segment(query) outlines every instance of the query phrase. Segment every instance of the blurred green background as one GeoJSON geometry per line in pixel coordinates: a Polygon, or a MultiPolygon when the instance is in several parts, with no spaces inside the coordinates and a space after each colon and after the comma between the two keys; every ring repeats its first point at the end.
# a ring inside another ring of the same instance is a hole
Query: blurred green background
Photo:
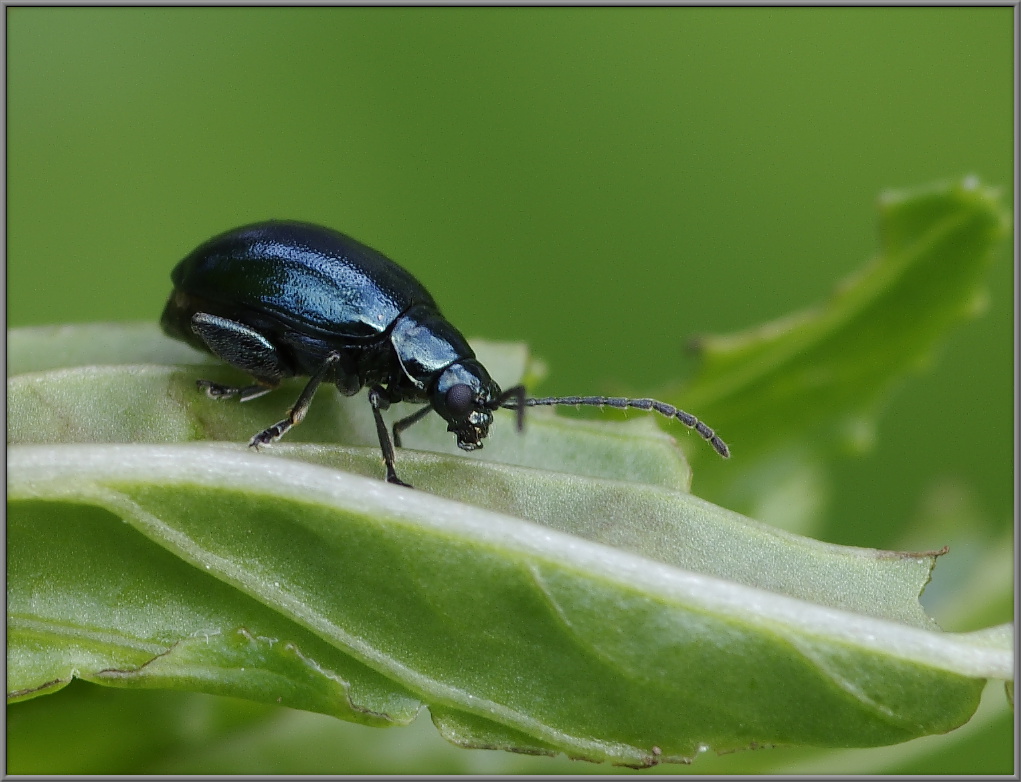
{"type": "MultiPolygon", "coordinates": [[[[975,174],[1013,203],[1013,8],[294,9],[92,8],[7,8],[7,326],[83,321],[157,319],[169,289],[169,271],[192,247],[226,228],[271,217],[327,223],[383,251],[417,274],[467,336],[524,341],[551,366],[543,393],[651,393],[686,371],[685,342],[695,333],[736,331],[818,302],[877,250],[875,199],[882,191],[975,174]]],[[[965,560],[970,538],[1008,536],[1013,517],[1013,268],[1007,244],[991,273],[988,311],[951,334],[933,366],[902,383],[880,422],[876,447],[866,458],[848,457],[835,465],[822,539],[864,546],[950,547],[965,560]],[[951,520],[926,529],[951,504],[951,520]]],[[[1001,718],[993,746],[1003,749],[1008,725],[1001,718]]]]}

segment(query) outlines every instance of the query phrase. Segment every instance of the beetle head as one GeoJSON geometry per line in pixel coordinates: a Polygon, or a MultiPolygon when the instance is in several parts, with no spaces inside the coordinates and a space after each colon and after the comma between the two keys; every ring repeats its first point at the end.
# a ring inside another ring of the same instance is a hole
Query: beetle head
{"type": "Polygon", "coordinates": [[[456,435],[458,448],[469,451],[482,447],[482,441],[487,435],[493,419],[493,411],[498,406],[497,401],[502,395],[501,389],[492,379],[485,368],[476,359],[466,359],[449,366],[440,373],[431,392],[432,408],[448,422],[448,430],[456,435]]]}

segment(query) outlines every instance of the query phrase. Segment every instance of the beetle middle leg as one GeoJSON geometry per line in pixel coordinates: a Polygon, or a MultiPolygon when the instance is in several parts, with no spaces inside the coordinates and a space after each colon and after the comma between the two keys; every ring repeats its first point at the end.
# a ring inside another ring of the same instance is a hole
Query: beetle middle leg
{"type": "Polygon", "coordinates": [[[257,449],[261,445],[268,444],[278,439],[303,420],[317,389],[326,377],[331,374],[342,358],[338,352],[331,352],[322,364],[311,377],[295,403],[289,411],[286,418],[257,434],[251,439],[249,445],[257,449]]]}
{"type": "MultiPolygon", "coordinates": [[[[399,479],[396,473],[394,448],[380,411],[390,408],[390,400],[383,388],[377,385],[370,388],[368,396],[373,413],[379,442],[386,468],[386,480],[390,483],[411,488],[411,485],[399,479]]],[[[408,417],[417,420],[425,413],[418,411],[415,415],[408,417]]],[[[394,439],[399,444],[399,433],[395,424],[394,439]]],[[[427,412],[432,408],[427,407],[423,409],[427,412]]],[[[404,418],[400,423],[409,420],[404,418]]]]}

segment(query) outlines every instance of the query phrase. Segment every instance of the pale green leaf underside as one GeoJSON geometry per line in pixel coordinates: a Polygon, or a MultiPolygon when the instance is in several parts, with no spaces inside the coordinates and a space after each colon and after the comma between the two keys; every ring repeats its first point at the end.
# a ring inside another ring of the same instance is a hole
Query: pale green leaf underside
{"type": "Polygon", "coordinates": [[[835,547],[771,531],[676,490],[473,462],[423,453],[406,455],[421,466],[418,480],[498,487],[485,500],[520,512],[515,517],[296,460],[337,460],[371,474],[379,463],[367,450],[307,444],[275,449],[284,459],[249,453],[243,446],[187,445],[20,445],[9,448],[9,683],[18,698],[61,686],[73,675],[114,685],[176,687],[231,694],[321,711],[371,724],[408,722],[425,702],[444,735],[458,743],[542,751],[638,765],[690,757],[704,745],[717,749],[766,743],[867,746],[950,729],[971,715],[985,676],[1009,676],[1009,652],[929,628],[915,601],[933,559],[835,547]],[[650,546],[642,527],[609,525],[615,498],[626,498],[634,515],[655,520],[665,547],[650,546]],[[565,503],[539,524],[523,519],[549,491],[594,502],[565,503]]]}
{"type": "MultiPolygon", "coordinates": [[[[195,392],[195,378],[236,381],[237,374],[160,335],[154,325],[98,325],[12,331],[8,336],[8,684],[10,701],[57,690],[75,676],[116,686],[165,687],[226,694],[318,711],[373,725],[407,724],[425,704],[442,733],[457,744],[543,752],[636,765],[691,758],[700,751],[776,743],[841,746],[886,744],[952,729],[971,716],[986,677],[1012,679],[1013,632],[1008,626],[970,634],[942,634],[917,604],[936,557],[832,546],[767,527],[689,495],[690,469],[673,439],[642,414],[622,423],[579,421],[531,410],[524,435],[502,411],[484,451],[463,455],[436,415],[410,430],[397,467],[417,492],[386,485],[367,401],[321,389],[304,424],[275,447],[254,454],[243,445],[252,434],[278,419],[300,390],[300,382],[246,405],[214,402],[195,392]]],[[[719,427],[756,443],[755,425],[778,420],[789,399],[814,399],[831,415],[863,409],[876,397],[855,392],[882,387],[974,298],[977,275],[1003,222],[988,191],[970,186],[936,189],[890,201],[884,223],[886,254],[821,313],[743,339],[710,341],[707,366],[685,403],[719,427]],[[928,295],[946,315],[918,329],[895,315],[909,292],[939,269],[928,295]],[[861,353],[878,327],[904,331],[885,353],[861,353]]],[[[479,355],[500,383],[533,382],[538,371],[523,346],[480,344],[479,355]]],[[[788,406],[794,430],[816,413],[800,401],[788,406]]],[[[714,458],[697,436],[677,425],[669,431],[714,458]]]]}
{"type": "MultiPolygon", "coordinates": [[[[74,674],[111,684],[184,687],[240,694],[366,721],[407,722],[421,699],[453,737],[477,735],[578,756],[634,764],[691,757],[701,745],[722,749],[754,743],[798,743],[852,746],[891,742],[951,729],[974,711],[985,675],[1009,676],[1009,653],[970,639],[853,613],[662,563],[532,522],[330,469],[221,446],[17,446],[10,450],[9,676],[13,685],[39,686],[74,674]],[[44,504],[68,503],[55,517],[44,504]]],[[[773,551],[768,566],[779,568],[820,555],[835,563],[841,552],[773,551]]],[[[678,493],[676,514],[701,513],[707,525],[722,511],[688,507],[695,499],[678,493]]],[[[843,555],[875,574],[887,560],[852,549],[843,555]]]]}

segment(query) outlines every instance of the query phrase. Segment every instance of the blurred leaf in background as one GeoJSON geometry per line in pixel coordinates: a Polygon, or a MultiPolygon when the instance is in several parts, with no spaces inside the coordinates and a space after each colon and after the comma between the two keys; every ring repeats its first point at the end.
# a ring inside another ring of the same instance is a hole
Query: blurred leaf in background
{"type": "MultiPolygon", "coordinates": [[[[169,288],[168,270],[200,241],[231,226],[269,217],[295,217],[338,227],[393,256],[432,289],[448,317],[470,335],[525,342],[552,366],[543,393],[646,393],[676,383],[691,335],[737,333],[825,299],[830,289],[876,251],[874,197],[893,188],[976,175],[1013,211],[1013,12],[1012,8],[784,9],[132,9],[8,8],[8,325],[13,326],[79,321],[156,319],[169,288]]],[[[908,374],[882,408],[868,458],[835,456],[824,472],[777,471],[791,489],[774,502],[803,504],[813,536],[833,542],[919,550],[951,544],[939,567],[949,586],[927,592],[931,610],[947,629],[962,630],[1009,620],[1014,601],[1002,588],[1011,571],[1013,492],[1013,313],[1011,265],[992,264],[984,316],[953,331],[924,372],[908,374]]],[[[454,750],[427,725],[381,732],[312,715],[196,696],[110,691],[77,681],[64,692],[9,709],[9,751],[29,769],[38,747],[81,760],[78,771],[389,773],[599,772],[567,761],[454,750]],[[66,726],[88,726],[88,743],[68,745],[66,726]]],[[[1013,725],[1000,691],[959,731],[876,751],[777,750],[699,759],[692,772],[1010,773],[1013,725]]],[[[697,463],[694,493],[713,494],[712,467],[697,463]]]]}

